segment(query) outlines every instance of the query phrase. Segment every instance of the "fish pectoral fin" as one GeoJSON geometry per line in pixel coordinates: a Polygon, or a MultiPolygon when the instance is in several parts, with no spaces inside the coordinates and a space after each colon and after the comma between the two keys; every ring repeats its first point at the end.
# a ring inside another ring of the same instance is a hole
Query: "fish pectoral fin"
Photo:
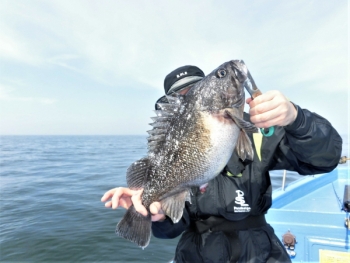
{"type": "Polygon", "coordinates": [[[173,222],[173,223],[177,223],[181,218],[183,214],[183,210],[185,205],[185,201],[190,201],[190,193],[188,189],[185,190],[174,195],[172,195],[160,201],[162,209],[166,215],[170,217],[173,222]]]}
{"type": "Polygon", "coordinates": [[[147,178],[147,176],[148,170],[150,166],[150,162],[148,158],[145,157],[131,164],[127,170],[126,178],[127,184],[129,188],[142,188],[147,178]]]}
{"type": "Polygon", "coordinates": [[[150,241],[151,235],[151,225],[152,225],[150,212],[146,217],[139,213],[135,209],[132,205],[127,211],[119,223],[118,223],[115,231],[117,235],[137,244],[139,246],[143,248],[147,247],[150,241]]]}
{"type": "Polygon", "coordinates": [[[244,161],[247,159],[252,161],[254,157],[254,152],[251,141],[250,140],[245,130],[241,130],[239,137],[237,141],[236,147],[237,153],[241,160],[244,161]]]}
{"type": "Polygon", "coordinates": [[[252,161],[254,157],[254,153],[251,141],[248,136],[247,133],[248,132],[254,133],[258,132],[258,131],[257,127],[253,124],[239,117],[236,113],[237,109],[225,109],[225,114],[230,117],[241,130],[237,141],[236,148],[239,158],[244,161],[247,159],[252,161]]]}
{"type": "Polygon", "coordinates": [[[253,124],[235,115],[234,112],[227,110],[225,110],[225,112],[228,116],[232,118],[232,119],[236,124],[239,127],[247,132],[253,133],[258,132],[258,131],[257,127],[253,124]]]}

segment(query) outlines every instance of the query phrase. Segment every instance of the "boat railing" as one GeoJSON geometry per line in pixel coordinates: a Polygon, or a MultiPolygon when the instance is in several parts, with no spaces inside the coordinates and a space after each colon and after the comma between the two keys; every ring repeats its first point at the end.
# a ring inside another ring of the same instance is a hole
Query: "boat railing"
{"type": "MultiPolygon", "coordinates": [[[[285,170],[283,171],[282,186],[282,191],[285,191],[285,186],[286,180],[287,170],[285,170]]],[[[344,156],[342,156],[339,161],[339,164],[344,164],[348,161],[350,160],[350,157],[344,156]]]]}

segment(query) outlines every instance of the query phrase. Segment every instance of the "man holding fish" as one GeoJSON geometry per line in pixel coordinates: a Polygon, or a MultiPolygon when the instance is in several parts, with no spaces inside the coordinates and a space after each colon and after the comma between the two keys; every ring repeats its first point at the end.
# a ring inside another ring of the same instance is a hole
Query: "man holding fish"
{"type": "Polygon", "coordinates": [[[341,154],[342,140],[338,133],[326,119],[294,104],[278,91],[270,91],[253,98],[244,99],[244,89],[249,81],[254,83],[244,62],[240,60],[234,60],[222,64],[207,76],[196,66],[182,66],[167,75],[164,82],[165,95],[156,102],[156,114],[148,143],[149,151],[147,157],[138,160],[129,167],[127,174],[128,188],[119,187],[109,190],[101,199],[106,206],[115,209],[120,206],[128,209],[122,220],[118,223],[116,233],[142,247],[148,246],[151,230],[156,238],[173,238],[182,235],[175,252],[175,262],[291,262],[280,240],[276,237],[272,228],[265,220],[264,216],[270,207],[272,192],[269,171],[285,169],[297,172],[302,175],[331,172],[337,165],[341,154]],[[257,132],[257,128],[275,127],[272,136],[266,137],[257,132]],[[243,112],[244,102],[250,105],[249,115],[243,112]]]}

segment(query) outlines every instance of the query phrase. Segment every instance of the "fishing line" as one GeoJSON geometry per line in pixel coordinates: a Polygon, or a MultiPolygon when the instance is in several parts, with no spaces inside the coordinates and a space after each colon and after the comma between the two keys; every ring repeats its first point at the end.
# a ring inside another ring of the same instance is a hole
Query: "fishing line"
{"type": "Polygon", "coordinates": [[[335,195],[338,200],[341,212],[343,210],[342,205],[341,199],[339,197],[336,191],[334,186],[334,182],[332,182],[332,185],[334,192],[335,195]]]}

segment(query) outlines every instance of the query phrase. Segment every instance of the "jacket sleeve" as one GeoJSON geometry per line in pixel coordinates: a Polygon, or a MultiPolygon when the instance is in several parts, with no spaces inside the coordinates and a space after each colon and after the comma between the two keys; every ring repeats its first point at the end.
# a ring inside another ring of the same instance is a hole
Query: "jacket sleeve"
{"type": "Polygon", "coordinates": [[[189,227],[190,223],[190,219],[189,214],[186,208],[185,208],[183,212],[183,215],[179,222],[174,224],[170,218],[168,216],[164,221],[160,222],[152,222],[152,232],[155,237],[165,239],[169,239],[174,238],[178,236],[189,227]]]}
{"type": "Polygon", "coordinates": [[[296,120],[291,124],[282,128],[284,131],[284,135],[281,140],[275,155],[275,161],[270,170],[279,169],[284,169],[297,171],[300,174],[307,175],[330,172],[338,165],[340,159],[342,148],[342,139],[338,133],[327,120],[317,114],[296,106],[298,114],[296,120]]]}

